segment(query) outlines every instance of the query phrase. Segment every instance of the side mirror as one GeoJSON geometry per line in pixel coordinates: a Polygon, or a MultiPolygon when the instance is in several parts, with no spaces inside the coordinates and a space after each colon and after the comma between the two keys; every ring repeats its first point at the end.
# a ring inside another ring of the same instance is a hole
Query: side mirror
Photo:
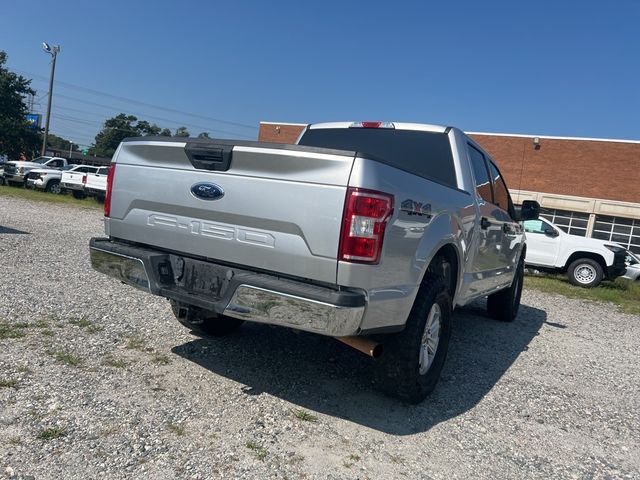
{"type": "Polygon", "coordinates": [[[538,219],[540,211],[540,206],[537,201],[529,200],[524,200],[521,207],[520,212],[520,216],[519,221],[533,220],[538,219]]]}
{"type": "Polygon", "coordinates": [[[552,237],[558,237],[559,235],[558,231],[557,230],[553,228],[547,227],[544,232],[545,234],[546,235],[552,237]]]}

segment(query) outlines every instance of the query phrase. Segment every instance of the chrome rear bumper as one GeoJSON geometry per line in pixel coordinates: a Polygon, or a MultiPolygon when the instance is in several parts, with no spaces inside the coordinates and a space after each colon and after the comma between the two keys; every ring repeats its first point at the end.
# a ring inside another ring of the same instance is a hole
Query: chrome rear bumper
{"type": "Polygon", "coordinates": [[[339,290],[265,274],[248,271],[172,254],[93,237],[90,244],[90,255],[92,267],[96,270],[142,290],[180,302],[217,312],[232,317],[255,322],[283,326],[335,337],[358,335],[366,306],[365,292],[339,290]]]}

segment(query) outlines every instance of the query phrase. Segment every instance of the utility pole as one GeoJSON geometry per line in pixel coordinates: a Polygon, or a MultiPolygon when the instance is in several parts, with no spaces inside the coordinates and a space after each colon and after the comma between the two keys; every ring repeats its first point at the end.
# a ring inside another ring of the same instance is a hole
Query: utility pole
{"type": "Polygon", "coordinates": [[[47,138],[49,130],[50,122],[50,116],[52,100],[53,86],[55,70],[57,55],[60,51],[60,46],[56,45],[52,47],[44,41],[42,45],[44,51],[52,56],[51,70],[49,88],[48,102],[45,128],[41,153],[44,156],[46,152],[46,146],[47,138]]]}

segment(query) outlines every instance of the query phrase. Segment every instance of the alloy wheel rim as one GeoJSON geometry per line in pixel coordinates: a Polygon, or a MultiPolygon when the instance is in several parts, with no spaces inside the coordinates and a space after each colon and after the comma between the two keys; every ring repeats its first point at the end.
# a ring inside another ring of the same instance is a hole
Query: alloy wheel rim
{"type": "Polygon", "coordinates": [[[438,347],[440,336],[442,316],[442,311],[438,303],[434,303],[431,308],[428,315],[421,341],[419,363],[419,372],[422,376],[427,373],[433,363],[438,347]]]}

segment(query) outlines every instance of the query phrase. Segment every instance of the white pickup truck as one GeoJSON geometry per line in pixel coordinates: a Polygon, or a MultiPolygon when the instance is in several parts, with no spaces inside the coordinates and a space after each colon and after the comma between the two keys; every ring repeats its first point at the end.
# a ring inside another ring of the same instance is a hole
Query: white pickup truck
{"type": "Polygon", "coordinates": [[[84,190],[85,194],[96,197],[98,200],[103,201],[106,193],[107,183],[108,167],[101,167],[94,173],[87,173],[84,180],[84,190]]]}
{"type": "Polygon", "coordinates": [[[10,161],[5,164],[4,168],[3,177],[5,182],[11,184],[17,184],[27,186],[27,176],[29,172],[35,169],[41,169],[45,168],[54,169],[60,169],[69,164],[66,159],[59,157],[53,157],[43,156],[37,158],[32,161],[10,161]]]}
{"type": "Polygon", "coordinates": [[[626,249],[615,243],[568,234],[544,218],[534,219],[522,222],[527,238],[527,252],[525,261],[528,266],[532,266],[539,270],[566,273],[570,282],[575,285],[588,288],[597,286],[604,278],[613,279],[624,274],[626,269],[625,261],[626,249]]]}
{"type": "Polygon", "coordinates": [[[84,186],[87,174],[92,173],[96,173],[100,167],[85,165],[83,165],[78,169],[63,172],[60,183],[61,187],[63,191],[71,191],[74,197],[80,199],[85,198],[86,194],[84,190],[84,186]]]}

